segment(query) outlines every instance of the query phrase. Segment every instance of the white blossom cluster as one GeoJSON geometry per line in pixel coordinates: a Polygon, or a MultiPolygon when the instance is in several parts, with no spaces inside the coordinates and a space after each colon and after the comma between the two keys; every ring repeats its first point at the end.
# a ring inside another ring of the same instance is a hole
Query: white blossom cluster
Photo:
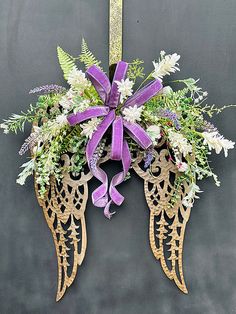
{"type": "Polygon", "coordinates": [[[199,186],[194,183],[192,183],[190,187],[190,191],[188,193],[183,199],[182,204],[187,207],[189,208],[193,207],[194,199],[199,199],[199,196],[196,194],[199,193],[204,192],[200,190],[199,186]]]}
{"type": "Polygon", "coordinates": [[[80,70],[77,69],[77,67],[73,67],[71,71],[68,76],[68,80],[67,80],[70,85],[70,88],[64,96],[60,99],[59,103],[63,109],[65,114],[66,113],[68,112],[73,108],[75,112],[81,112],[85,110],[89,107],[90,103],[90,100],[85,98],[83,99],[79,98],[78,95],[82,96],[86,89],[88,89],[91,85],[90,81],[85,77],[85,73],[80,70]]]}
{"type": "Polygon", "coordinates": [[[133,88],[134,82],[130,80],[129,79],[129,78],[124,79],[126,80],[122,79],[121,81],[115,81],[118,87],[118,91],[120,92],[120,102],[123,103],[126,98],[127,100],[127,97],[131,96],[133,92],[133,88]]]}
{"type": "Polygon", "coordinates": [[[170,143],[171,147],[174,148],[178,149],[179,153],[183,154],[184,157],[188,156],[186,155],[192,152],[192,147],[190,143],[188,143],[187,139],[180,133],[175,132],[171,130],[171,132],[170,130],[168,136],[170,143]]]}
{"type": "Polygon", "coordinates": [[[81,134],[86,136],[87,138],[91,139],[91,138],[93,134],[97,129],[98,126],[101,121],[101,119],[97,118],[93,118],[91,119],[87,122],[84,123],[80,125],[82,129],[82,130],[81,134]]]}
{"type": "Polygon", "coordinates": [[[124,119],[129,122],[133,122],[132,123],[141,121],[141,115],[143,108],[141,107],[137,107],[137,105],[132,106],[134,107],[130,106],[126,108],[122,111],[124,119]]]}
{"type": "Polygon", "coordinates": [[[74,90],[75,90],[82,93],[86,89],[90,87],[91,85],[90,81],[85,77],[85,73],[80,70],[79,71],[75,65],[69,74],[67,80],[68,82],[74,90]]]}

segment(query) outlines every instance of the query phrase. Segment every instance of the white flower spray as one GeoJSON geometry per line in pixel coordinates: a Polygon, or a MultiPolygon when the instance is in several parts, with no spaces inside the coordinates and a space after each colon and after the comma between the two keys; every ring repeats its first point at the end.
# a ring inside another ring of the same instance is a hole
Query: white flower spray
{"type": "Polygon", "coordinates": [[[200,190],[199,186],[194,183],[192,183],[190,187],[190,191],[189,192],[183,199],[182,204],[186,207],[193,207],[194,199],[199,199],[199,195],[198,197],[197,193],[201,193],[204,192],[200,190]]]}
{"type": "Polygon", "coordinates": [[[161,131],[161,127],[157,125],[151,125],[146,129],[148,130],[146,130],[148,134],[151,139],[154,146],[157,145],[158,140],[162,137],[161,131]]]}
{"type": "Polygon", "coordinates": [[[186,138],[181,134],[173,131],[169,131],[168,137],[170,142],[171,147],[174,149],[176,148],[179,152],[179,153],[183,154],[184,157],[186,157],[186,155],[192,152],[192,148],[191,144],[189,144],[186,138]]]}
{"type": "Polygon", "coordinates": [[[228,150],[234,148],[235,142],[232,141],[224,138],[224,137],[217,132],[203,132],[202,135],[204,139],[204,144],[207,144],[210,150],[214,149],[217,155],[218,154],[221,152],[221,151],[223,148],[225,157],[229,156],[228,155],[228,150]]]}
{"type": "Polygon", "coordinates": [[[180,59],[180,55],[176,54],[178,53],[170,54],[166,55],[164,51],[161,52],[161,57],[158,62],[153,61],[154,69],[154,73],[153,71],[152,75],[155,79],[159,79],[162,80],[164,76],[169,75],[172,73],[174,73],[177,71],[179,71],[178,65],[178,60],[180,59]]]}

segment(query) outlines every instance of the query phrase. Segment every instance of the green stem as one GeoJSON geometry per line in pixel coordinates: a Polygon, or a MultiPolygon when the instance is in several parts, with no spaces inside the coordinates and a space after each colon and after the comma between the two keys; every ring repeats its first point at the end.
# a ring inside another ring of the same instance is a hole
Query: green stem
{"type": "Polygon", "coordinates": [[[144,83],[148,81],[152,76],[153,72],[151,72],[142,82],[137,89],[137,92],[144,84],[144,83]]]}

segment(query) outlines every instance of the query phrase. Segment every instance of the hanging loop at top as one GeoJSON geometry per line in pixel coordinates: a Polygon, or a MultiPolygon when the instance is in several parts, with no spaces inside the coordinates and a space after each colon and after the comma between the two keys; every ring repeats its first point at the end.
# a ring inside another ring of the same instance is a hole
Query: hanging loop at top
{"type": "Polygon", "coordinates": [[[109,66],[110,66],[117,63],[118,61],[122,60],[122,32],[123,10],[123,0],[110,0],[109,15],[109,66]]]}

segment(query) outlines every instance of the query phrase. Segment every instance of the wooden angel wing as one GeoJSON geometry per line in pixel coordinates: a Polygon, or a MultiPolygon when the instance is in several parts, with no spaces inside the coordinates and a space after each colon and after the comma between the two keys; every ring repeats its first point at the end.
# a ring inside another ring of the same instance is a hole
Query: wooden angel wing
{"type": "Polygon", "coordinates": [[[190,188],[186,182],[179,188],[178,193],[180,197],[176,202],[173,207],[169,206],[170,199],[174,192],[174,183],[178,176],[180,175],[176,166],[168,157],[168,150],[163,146],[155,150],[154,157],[150,169],[142,170],[141,164],[142,156],[139,157],[133,167],[135,171],[144,181],[144,189],[146,200],[150,210],[149,240],[152,251],[156,259],[160,261],[163,270],[169,279],[173,280],[176,284],[184,293],[188,293],[184,279],[182,261],[184,235],[187,222],[189,218],[191,208],[187,208],[182,205],[182,201],[190,188]]]}
{"type": "MultiPolygon", "coordinates": [[[[59,301],[62,297],[67,289],[73,282],[76,276],[78,265],[81,265],[84,258],[87,244],[87,239],[85,219],[85,212],[88,196],[88,181],[91,177],[90,173],[87,174],[81,173],[80,178],[75,178],[69,173],[65,172],[61,183],[59,185],[52,176],[45,198],[40,198],[37,184],[35,179],[35,190],[39,203],[42,208],[48,225],[52,233],[56,250],[58,265],[58,287],[56,300],[59,301]]],[[[65,168],[69,166],[71,162],[69,155],[65,154],[62,158],[65,164],[65,168]]]]}

